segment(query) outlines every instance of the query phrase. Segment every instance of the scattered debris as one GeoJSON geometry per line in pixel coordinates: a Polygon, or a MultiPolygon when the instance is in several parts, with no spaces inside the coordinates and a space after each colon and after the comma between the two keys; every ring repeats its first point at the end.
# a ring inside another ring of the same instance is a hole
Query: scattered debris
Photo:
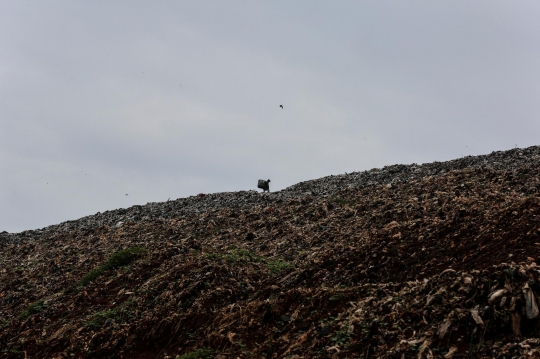
{"type": "MultiPolygon", "coordinates": [[[[436,162],[419,165],[415,164],[385,166],[384,168],[325,177],[298,183],[281,191],[269,193],[263,197],[255,191],[244,191],[207,194],[203,197],[195,196],[160,203],[156,202],[108,211],[36,230],[29,230],[18,233],[0,233],[0,246],[9,243],[15,243],[21,240],[32,240],[57,234],[61,232],[69,232],[77,230],[85,232],[104,226],[111,226],[120,221],[146,222],[161,218],[165,213],[170,218],[179,218],[213,210],[225,208],[233,208],[244,209],[263,204],[307,197],[330,197],[339,191],[351,188],[362,188],[380,185],[414,182],[426,178],[439,176],[454,170],[475,169],[490,169],[511,172],[524,166],[534,168],[540,166],[540,146],[532,146],[524,149],[517,148],[506,151],[493,152],[489,155],[469,156],[446,162],[436,162]]],[[[454,188],[455,195],[459,197],[460,189],[454,188]]],[[[414,203],[408,203],[409,208],[413,207],[414,203]]]]}
{"type": "MultiPolygon", "coordinates": [[[[477,158],[471,158],[471,166],[419,178],[350,187],[344,184],[331,190],[313,185],[320,195],[313,195],[301,186],[263,197],[254,192],[226,195],[207,195],[188,211],[180,213],[173,201],[141,207],[138,219],[129,218],[133,210],[119,210],[33,232],[31,236],[0,233],[4,241],[0,257],[0,358],[98,357],[163,358],[376,358],[540,357],[538,296],[540,292],[539,248],[540,244],[540,169],[537,165],[537,148],[520,150],[532,165],[518,161],[501,168],[514,153],[490,155],[500,164],[476,166],[477,158]],[[242,205],[210,205],[216,198],[247,199],[242,205]],[[105,217],[99,226],[94,220],[105,217]]],[[[437,168],[451,168],[447,162],[437,168]]]]}

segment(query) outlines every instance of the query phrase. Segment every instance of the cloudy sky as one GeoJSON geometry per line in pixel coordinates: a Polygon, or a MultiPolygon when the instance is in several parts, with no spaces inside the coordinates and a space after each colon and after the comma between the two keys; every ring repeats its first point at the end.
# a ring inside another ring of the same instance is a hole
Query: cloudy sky
{"type": "Polygon", "coordinates": [[[0,231],[16,232],[45,226],[110,209],[204,193],[256,189],[256,180],[271,178],[271,190],[278,190],[304,180],[398,163],[423,163],[540,144],[540,1],[312,1],[219,1],[3,0],[0,4],[0,231]]]}

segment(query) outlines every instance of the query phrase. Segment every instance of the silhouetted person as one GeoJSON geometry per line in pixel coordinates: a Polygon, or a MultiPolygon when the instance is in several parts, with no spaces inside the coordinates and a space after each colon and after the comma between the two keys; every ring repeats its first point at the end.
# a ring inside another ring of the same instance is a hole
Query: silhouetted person
{"type": "Polygon", "coordinates": [[[263,189],[263,192],[269,191],[269,187],[270,179],[266,180],[268,181],[263,180],[259,180],[258,183],[258,188],[263,189]]]}

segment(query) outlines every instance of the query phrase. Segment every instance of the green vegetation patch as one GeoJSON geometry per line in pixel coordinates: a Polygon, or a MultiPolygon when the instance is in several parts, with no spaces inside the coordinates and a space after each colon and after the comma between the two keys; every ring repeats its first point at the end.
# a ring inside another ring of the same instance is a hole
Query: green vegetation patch
{"type": "Polygon", "coordinates": [[[196,350],[176,357],[176,359],[213,359],[215,356],[215,352],[211,349],[198,349],[196,350]]]}
{"type": "Polygon", "coordinates": [[[109,259],[98,267],[91,271],[83,277],[79,283],[78,287],[83,287],[87,285],[98,277],[106,271],[127,266],[137,259],[139,256],[147,251],[147,249],[140,247],[133,247],[131,248],[123,249],[111,255],[109,259]]]}
{"type": "Polygon", "coordinates": [[[332,344],[337,345],[343,348],[347,348],[349,345],[352,335],[352,333],[345,329],[334,332],[330,340],[332,344]]]}
{"type": "Polygon", "coordinates": [[[289,269],[294,268],[294,264],[280,260],[276,260],[274,261],[269,261],[268,260],[267,265],[272,274],[275,275],[279,274],[281,271],[289,269]]]}
{"type": "Polygon", "coordinates": [[[43,300],[39,300],[31,304],[21,312],[18,316],[20,320],[24,320],[28,318],[29,316],[43,312],[47,307],[43,300]]]}
{"type": "Polygon", "coordinates": [[[281,259],[273,260],[269,260],[248,250],[239,248],[233,248],[224,253],[205,253],[206,257],[212,260],[221,260],[233,265],[242,265],[250,263],[265,263],[270,271],[272,276],[280,273],[281,271],[294,268],[294,264],[284,261],[281,259]]]}
{"type": "Polygon", "coordinates": [[[261,262],[263,258],[255,254],[248,250],[242,249],[233,249],[227,253],[223,256],[224,260],[232,264],[240,264],[252,262],[261,262]]]}
{"type": "Polygon", "coordinates": [[[99,329],[103,327],[107,320],[121,321],[125,319],[128,319],[131,315],[127,308],[131,301],[126,301],[115,308],[108,310],[98,312],[92,315],[92,316],[83,326],[88,327],[94,329],[99,329]]]}
{"type": "Polygon", "coordinates": [[[7,349],[3,351],[2,352],[2,353],[7,355],[11,358],[24,358],[25,356],[23,351],[19,349],[13,348],[15,349],[7,349]]]}

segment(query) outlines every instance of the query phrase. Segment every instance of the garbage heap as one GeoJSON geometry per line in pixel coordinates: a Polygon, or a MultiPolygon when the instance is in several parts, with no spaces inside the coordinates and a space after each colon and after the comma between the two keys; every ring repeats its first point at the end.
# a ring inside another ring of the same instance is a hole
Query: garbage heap
{"type": "Polygon", "coordinates": [[[519,358],[540,357],[539,279],[540,211],[540,170],[527,165],[507,171],[487,168],[469,168],[395,184],[344,189],[326,197],[305,195],[246,208],[222,208],[180,218],[162,218],[144,222],[125,222],[120,226],[103,226],[89,230],[65,232],[5,245],[0,254],[0,358],[335,358],[468,358],[472,357],[519,358]]]}

